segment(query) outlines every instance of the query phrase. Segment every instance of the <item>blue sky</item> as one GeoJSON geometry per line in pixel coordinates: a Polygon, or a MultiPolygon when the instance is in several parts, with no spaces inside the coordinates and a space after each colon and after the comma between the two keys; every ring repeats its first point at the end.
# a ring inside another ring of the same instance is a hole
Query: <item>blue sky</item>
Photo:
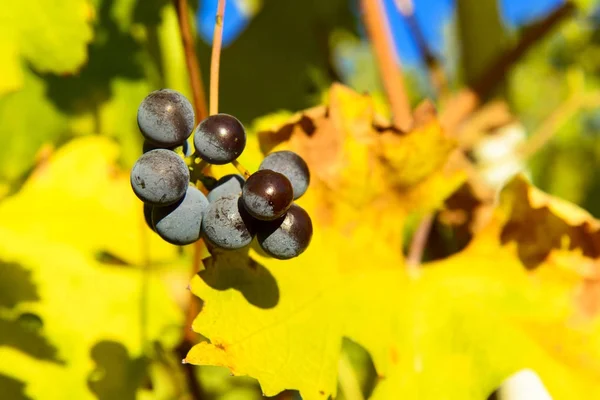
{"type": "MultiPolygon", "coordinates": [[[[413,0],[416,20],[430,48],[436,53],[440,53],[443,48],[443,26],[451,18],[454,11],[455,0],[413,0]]],[[[501,14],[506,24],[511,27],[517,27],[536,19],[542,17],[564,2],[564,0],[499,0],[501,14]]],[[[397,10],[393,0],[383,0],[389,17],[397,50],[403,63],[414,64],[421,62],[421,55],[413,39],[410,34],[404,18],[397,10]]],[[[250,21],[249,16],[245,15],[237,0],[229,0],[226,4],[223,42],[225,46],[234,41],[243,31],[250,21]]],[[[197,18],[200,36],[209,43],[212,39],[217,0],[201,0],[197,18]]]]}

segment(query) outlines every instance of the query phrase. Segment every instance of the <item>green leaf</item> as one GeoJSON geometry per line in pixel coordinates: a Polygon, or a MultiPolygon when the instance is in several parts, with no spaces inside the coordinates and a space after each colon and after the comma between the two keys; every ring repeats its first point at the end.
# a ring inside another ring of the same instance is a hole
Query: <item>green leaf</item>
{"type": "Polygon", "coordinates": [[[0,97],[0,120],[4,121],[0,126],[0,137],[2,141],[0,148],[0,181],[13,181],[20,177],[34,165],[36,155],[42,145],[55,143],[68,135],[68,119],[46,96],[47,84],[39,77],[25,68],[23,86],[19,91],[0,97]]]}
{"type": "Polygon", "coordinates": [[[90,25],[95,11],[87,0],[30,0],[5,3],[0,9],[0,48],[8,50],[2,61],[0,71],[4,78],[0,87],[0,94],[16,89],[22,85],[22,76],[18,71],[25,61],[31,64],[38,72],[73,73],[86,61],[86,47],[92,37],[92,30],[90,25]]]}
{"type": "Polygon", "coordinates": [[[458,0],[457,5],[457,20],[461,51],[461,61],[466,83],[471,85],[481,78],[484,71],[491,66],[509,45],[509,39],[501,20],[498,1],[458,0]]]}

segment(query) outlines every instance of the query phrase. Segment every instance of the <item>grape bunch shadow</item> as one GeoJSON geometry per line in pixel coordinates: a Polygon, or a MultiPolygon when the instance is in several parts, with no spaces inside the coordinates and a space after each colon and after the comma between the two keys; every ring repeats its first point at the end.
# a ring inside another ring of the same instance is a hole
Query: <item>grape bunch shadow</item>
{"type": "Polygon", "coordinates": [[[278,304],[280,295],[279,288],[275,279],[268,269],[250,257],[249,253],[250,245],[242,249],[233,251],[215,250],[212,256],[203,261],[205,269],[199,272],[198,276],[211,288],[222,291],[232,289],[239,291],[249,303],[257,307],[265,309],[273,308],[278,304]]]}

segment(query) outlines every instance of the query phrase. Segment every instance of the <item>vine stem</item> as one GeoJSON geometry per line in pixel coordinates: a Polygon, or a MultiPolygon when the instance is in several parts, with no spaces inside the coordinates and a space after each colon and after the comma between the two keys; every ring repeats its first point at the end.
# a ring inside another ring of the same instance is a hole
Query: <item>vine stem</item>
{"type": "MultiPolygon", "coordinates": [[[[216,22],[213,35],[213,41],[211,59],[209,106],[209,111],[210,115],[214,115],[218,113],[219,91],[219,79],[220,57],[222,46],[222,37],[226,0],[219,0],[217,5],[216,22]]],[[[251,174],[239,161],[234,160],[232,164],[244,177],[246,180],[251,174]]]]}
{"type": "Polygon", "coordinates": [[[189,22],[189,17],[187,0],[174,0],[174,4],[177,12],[181,36],[185,55],[185,59],[193,97],[193,103],[197,123],[207,117],[207,111],[205,93],[201,77],[201,72],[195,49],[194,42],[189,22]]]}
{"type": "Polygon", "coordinates": [[[433,220],[433,215],[430,213],[424,216],[413,236],[406,261],[407,268],[409,272],[416,272],[421,262],[424,251],[431,228],[433,220]]]}
{"type": "Polygon", "coordinates": [[[412,123],[412,117],[410,105],[402,77],[402,70],[400,66],[397,62],[397,55],[383,6],[381,0],[361,0],[365,26],[374,50],[384,88],[391,107],[393,121],[396,126],[402,130],[408,130],[412,123]]]}
{"type": "Polygon", "coordinates": [[[234,160],[232,163],[235,168],[243,175],[244,179],[248,179],[249,178],[251,174],[238,160],[234,160]]]}
{"type": "Polygon", "coordinates": [[[220,56],[222,45],[222,41],[223,25],[226,0],[219,0],[217,5],[216,22],[213,35],[213,39],[211,59],[209,104],[209,111],[210,115],[218,114],[219,88],[219,78],[220,56]]]}

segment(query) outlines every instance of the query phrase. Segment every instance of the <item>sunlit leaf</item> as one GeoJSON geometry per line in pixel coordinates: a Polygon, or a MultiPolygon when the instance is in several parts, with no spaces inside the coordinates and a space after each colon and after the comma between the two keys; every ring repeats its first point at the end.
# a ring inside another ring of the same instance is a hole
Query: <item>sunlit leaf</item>
{"type": "Polygon", "coordinates": [[[7,285],[29,289],[29,296],[22,290],[17,290],[18,297],[4,301],[10,308],[5,314],[6,321],[22,331],[39,338],[18,344],[0,343],[0,372],[10,377],[26,383],[25,393],[35,399],[73,398],[91,398],[93,392],[114,397],[115,390],[122,394],[136,390],[145,372],[145,363],[140,357],[148,351],[151,342],[158,341],[170,349],[179,341],[181,316],[165,282],[165,270],[156,261],[174,268],[175,248],[162,242],[144,223],[141,204],[131,191],[128,173],[119,169],[114,163],[119,151],[114,143],[99,137],[90,137],[73,141],[59,150],[51,159],[38,167],[19,193],[0,203],[0,258],[13,273],[3,275],[7,285]],[[131,359],[131,368],[124,365],[130,375],[123,387],[110,381],[121,379],[115,365],[122,365],[124,358],[131,359]],[[40,349],[40,343],[46,343],[47,350],[40,349]]]}
{"type": "Polygon", "coordinates": [[[343,336],[364,339],[361,343],[370,350],[388,343],[389,331],[371,330],[371,319],[380,317],[389,321],[392,303],[383,301],[397,290],[378,290],[380,284],[404,286],[402,246],[403,222],[410,211],[432,209],[463,180],[461,171],[431,170],[443,166],[453,148],[452,141],[444,136],[434,119],[411,133],[402,133],[374,122],[373,105],[368,97],[358,95],[340,85],[331,89],[329,106],[312,109],[299,115],[278,130],[259,132],[263,149],[289,148],[299,152],[306,160],[312,173],[311,186],[299,203],[311,213],[315,227],[313,241],[306,253],[294,260],[282,262],[264,258],[250,251],[251,258],[244,254],[230,255],[217,254],[205,262],[206,269],[192,280],[192,290],[205,302],[193,328],[209,338],[211,342],[198,344],[187,357],[187,362],[226,366],[236,375],[249,375],[258,379],[265,395],[273,395],[286,388],[299,389],[304,399],[326,398],[335,393],[337,366],[343,336]],[[434,145],[439,152],[429,152],[434,145]]]}
{"type": "Polygon", "coordinates": [[[91,24],[94,14],[94,10],[88,0],[31,0],[4,3],[0,10],[0,48],[7,49],[0,67],[4,78],[0,84],[0,94],[19,88],[22,84],[22,74],[18,71],[27,62],[32,64],[35,69],[41,72],[66,73],[73,73],[86,61],[86,47],[92,36],[91,24]]]}

